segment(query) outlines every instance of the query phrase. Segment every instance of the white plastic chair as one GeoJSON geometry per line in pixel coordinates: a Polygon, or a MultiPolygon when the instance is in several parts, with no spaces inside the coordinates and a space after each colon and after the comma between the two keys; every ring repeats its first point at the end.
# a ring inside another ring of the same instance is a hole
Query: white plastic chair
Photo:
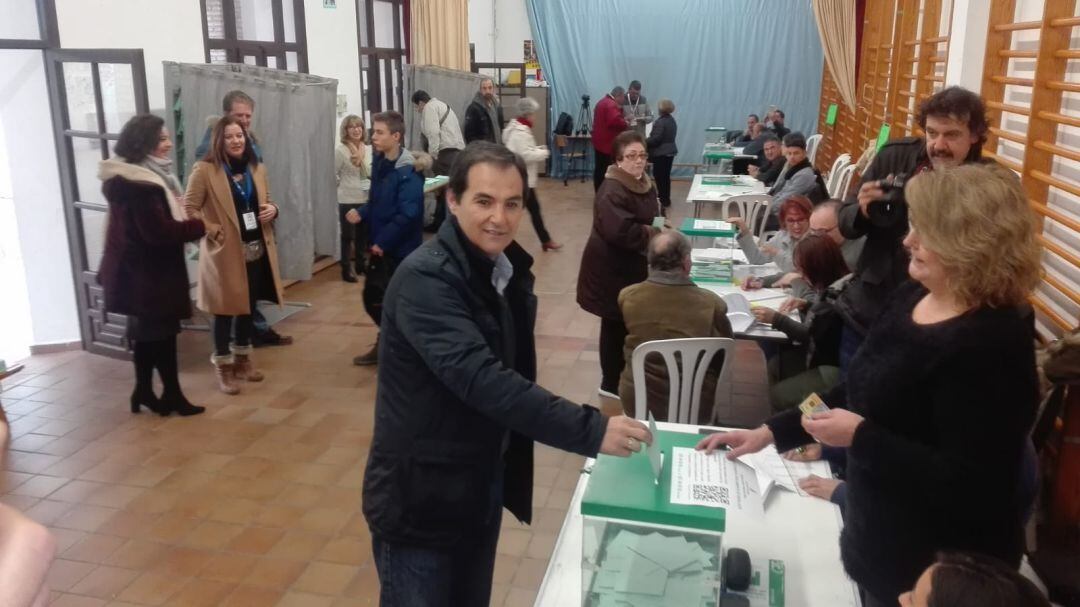
{"type": "Polygon", "coordinates": [[[748,227],[755,232],[754,236],[760,239],[764,229],[773,197],[767,194],[734,195],[722,203],[722,216],[725,221],[734,216],[731,212],[733,205],[738,211],[738,216],[744,219],[748,227]]]}
{"type": "Polygon", "coordinates": [[[733,364],[736,345],[732,338],[688,338],[684,339],[656,340],[643,343],[634,350],[631,361],[635,393],[635,419],[647,420],[647,388],[645,374],[645,359],[651,353],[659,353],[665,362],[669,381],[668,412],[669,420],[656,420],[688,424],[698,424],[702,387],[711,363],[717,353],[723,351],[723,362],[717,378],[718,386],[728,379],[733,364]]]}
{"type": "Polygon", "coordinates": [[[851,164],[851,158],[849,154],[841,154],[834,162],[827,178],[826,186],[830,197],[835,197],[834,192],[842,170],[845,167],[851,164]]]}
{"type": "Polygon", "coordinates": [[[823,134],[814,134],[807,138],[806,143],[806,153],[812,166],[815,162],[816,154],[820,143],[823,138],[823,134]]]}
{"type": "Polygon", "coordinates": [[[835,186],[835,190],[829,190],[830,197],[843,200],[847,193],[857,167],[853,164],[849,164],[842,169],[835,186]]]}

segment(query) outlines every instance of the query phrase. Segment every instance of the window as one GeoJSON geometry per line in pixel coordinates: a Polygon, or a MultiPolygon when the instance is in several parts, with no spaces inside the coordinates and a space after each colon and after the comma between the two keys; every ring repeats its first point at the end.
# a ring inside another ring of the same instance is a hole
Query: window
{"type": "Polygon", "coordinates": [[[404,65],[407,58],[405,4],[404,0],[357,0],[357,18],[362,88],[365,92],[365,123],[370,125],[370,114],[388,110],[402,111],[404,107],[404,65]]]}
{"type": "Polygon", "coordinates": [[[203,28],[206,59],[208,63],[238,63],[308,73],[305,23],[303,0],[201,0],[203,12],[203,28]]]}

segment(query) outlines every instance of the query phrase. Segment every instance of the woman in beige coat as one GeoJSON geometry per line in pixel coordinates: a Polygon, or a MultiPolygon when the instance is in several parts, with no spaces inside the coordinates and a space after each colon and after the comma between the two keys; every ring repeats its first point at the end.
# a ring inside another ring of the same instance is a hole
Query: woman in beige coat
{"type": "Polygon", "coordinates": [[[212,330],[214,350],[211,360],[216,370],[220,391],[235,395],[240,389],[232,380],[260,381],[265,377],[253,367],[250,358],[253,327],[251,314],[257,298],[281,303],[283,299],[273,227],[279,209],[269,199],[266,170],[258,160],[240,123],[234,118],[224,117],[214,126],[208,154],[195,165],[188,184],[185,207],[189,217],[203,220],[207,232],[200,244],[197,306],[214,316],[212,330]],[[235,342],[230,344],[230,337],[235,323],[235,342]]]}

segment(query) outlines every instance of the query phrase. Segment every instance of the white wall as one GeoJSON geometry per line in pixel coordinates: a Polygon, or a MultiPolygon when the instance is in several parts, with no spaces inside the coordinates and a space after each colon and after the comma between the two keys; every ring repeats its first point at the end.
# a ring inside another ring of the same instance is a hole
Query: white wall
{"type": "Polygon", "coordinates": [[[0,284],[4,285],[0,299],[0,355],[15,358],[31,345],[80,341],[80,335],[59,178],[42,53],[38,51],[20,51],[2,50],[0,54],[0,166],[0,239],[0,284]]]}
{"type": "Polygon", "coordinates": [[[983,64],[986,47],[989,18],[990,3],[985,0],[954,0],[952,11],[952,23],[945,77],[947,86],[958,85],[973,91],[980,91],[982,86],[983,64]]]}
{"type": "Polygon", "coordinates": [[[205,62],[200,2],[196,0],[57,0],[56,5],[61,45],[66,48],[104,48],[143,49],[150,109],[157,112],[165,109],[164,81],[162,60],[201,63],[205,62]]]}
{"type": "Polygon", "coordinates": [[[470,41],[475,44],[477,62],[523,62],[523,41],[533,39],[526,8],[525,0],[468,0],[470,41]]]}
{"type": "Polygon", "coordinates": [[[306,0],[305,5],[309,74],[338,79],[338,95],[346,95],[348,113],[363,116],[363,97],[360,79],[360,66],[358,51],[356,8],[354,0],[339,0],[335,9],[324,8],[322,0],[306,0]]]}

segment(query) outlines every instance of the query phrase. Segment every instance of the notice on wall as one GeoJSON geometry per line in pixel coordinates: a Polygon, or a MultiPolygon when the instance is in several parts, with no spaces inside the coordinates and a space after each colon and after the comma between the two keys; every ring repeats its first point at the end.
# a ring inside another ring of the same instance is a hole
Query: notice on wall
{"type": "Polygon", "coordinates": [[[323,0],[323,4],[324,8],[331,9],[336,9],[337,7],[337,0],[323,0]]]}

